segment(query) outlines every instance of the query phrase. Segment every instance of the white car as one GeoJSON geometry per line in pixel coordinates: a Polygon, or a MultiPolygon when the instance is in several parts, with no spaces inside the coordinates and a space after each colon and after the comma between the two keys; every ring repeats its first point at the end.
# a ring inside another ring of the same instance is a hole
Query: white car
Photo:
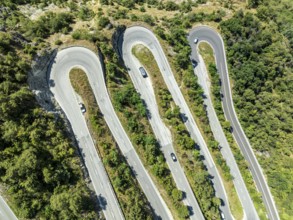
{"type": "Polygon", "coordinates": [[[82,113],[85,113],[86,111],[86,109],[83,103],[79,103],[79,107],[80,107],[82,113]]]}
{"type": "Polygon", "coordinates": [[[198,43],[198,39],[196,37],[194,40],[195,45],[196,44],[198,43]]]}
{"type": "Polygon", "coordinates": [[[221,216],[222,220],[225,220],[225,216],[223,212],[221,212],[221,216]]]}

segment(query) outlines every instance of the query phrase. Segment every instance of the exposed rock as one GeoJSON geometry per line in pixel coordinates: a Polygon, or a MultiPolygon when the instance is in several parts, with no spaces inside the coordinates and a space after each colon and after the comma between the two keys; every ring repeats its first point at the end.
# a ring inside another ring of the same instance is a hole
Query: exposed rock
{"type": "Polygon", "coordinates": [[[10,32],[12,36],[12,40],[16,43],[21,46],[22,45],[30,44],[29,43],[29,42],[24,36],[17,32],[10,32]]]}
{"type": "Polygon", "coordinates": [[[31,70],[28,75],[28,83],[30,88],[35,95],[38,103],[47,111],[53,113],[57,118],[61,116],[65,124],[67,134],[70,139],[72,143],[76,148],[81,159],[81,168],[83,172],[84,178],[87,184],[91,191],[91,196],[95,195],[92,189],[93,189],[87,168],[86,168],[84,160],[80,151],[78,147],[78,143],[76,139],[70,123],[67,118],[65,114],[55,100],[53,95],[50,90],[48,82],[49,79],[50,69],[59,49],[44,49],[43,51],[39,52],[33,61],[31,70]]]}
{"type": "Polygon", "coordinates": [[[10,14],[11,16],[11,11],[9,7],[2,7],[4,6],[0,7],[0,18],[3,19],[7,18],[10,14]]]}
{"type": "Polygon", "coordinates": [[[124,33],[126,29],[126,26],[122,25],[120,26],[118,26],[112,36],[111,42],[113,47],[115,51],[118,55],[121,60],[123,60],[122,57],[122,52],[120,50],[122,47],[122,45],[124,37],[124,33]]]}
{"type": "Polygon", "coordinates": [[[6,30],[4,25],[0,24],[0,32],[5,32],[6,30]]]}
{"type": "Polygon", "coordinates": [[[29,4],[23,5],[18,6],[18,7],[21,12],[32,20],[36,20],[41,16],[45,15],[46,12],[63,12],[71,10],[68,8],[61,8],[56,5],[53,3],[51,3],[51,4],[47,6],[42,8],[38,8],[29,4]]]}
{"type": "MultiPolygon", "coordinates": [[[[10,8],[6,7],[0,6],[0,20],[4,21],[7,17],[11,15],[11,11],[10,8]]],[[[6,31],[5,24],[5,22],[0,22],[0,31],[6,31]]]]}
{"type": "Polygon", "coordinates": [[[28,83],[31,90],[35,93],[37,101],[45,110],[50,111],[54,111],[55,108],[53,104],[53,97],[49,89],[49,87],[47,81],[48,76],[48,72],[55,57],[57,53],[57,49],[53,50],[45,50],[38,54],[35,58],[32,64],[32,68],[28,75],[28,83]]]}
{"type": "Polygon", "coordinates": [[[270,158],[271,157],[269,152],[267,151],[255,151],[255,154],[262,157],[270,158]]]}
{"type": "Polygon", "coordinates": [[[107,30],[109,30],[113,28],[113,25],[110,23],[108,23],[105,28],[107,30]]]}

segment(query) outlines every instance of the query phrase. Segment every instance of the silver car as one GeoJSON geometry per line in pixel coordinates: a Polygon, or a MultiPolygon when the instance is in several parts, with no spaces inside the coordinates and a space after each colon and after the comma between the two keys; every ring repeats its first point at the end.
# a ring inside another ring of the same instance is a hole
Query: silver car
{"type": "Polygon", "coordinates": [[[144,68],[142,67],[140,67],[139,70],[144,78],[148,77],[147,76],[147,74],[144,68]]]}
{"type": "Polygon", "coordinates": [[[86,111],[86,109],[83,103],[79,103],[79,107],[80,107],[82,113],[85,113],[86,111]]]}

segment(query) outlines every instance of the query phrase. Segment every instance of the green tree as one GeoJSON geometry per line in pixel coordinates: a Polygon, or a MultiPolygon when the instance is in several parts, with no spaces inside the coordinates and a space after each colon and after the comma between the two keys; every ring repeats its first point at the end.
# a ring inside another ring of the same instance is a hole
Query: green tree
{"type": "Polygon", "coordinates": [[[189,212],[187,206],[184,205],[180,205],[179,209],[178,207],[179,211],[179,216],[182,218],[188,218],[189,214],[189,212]]]}
{"type": "Polygon", "coordinates": [[[181,201],[183,199],[183,195],[182,191],[175,188],[175,189],[172,190],[172,196],[175,201],[181,201]]]}
{"type": "Polygon", "coordinates": [[[105,16],[101,17],[100,17],[98,21],[98,26],[101,28],[105,28],[109,23],[110,25],[110,21],[108,17],[103,17],[105,16]]]}
{"type": "Polygon", "coordinates": [[[9,33],[1,32],[0,33],[0,53],[6,53],[12,48],[10,47],[11,41],[11,37],[9,33]]]}

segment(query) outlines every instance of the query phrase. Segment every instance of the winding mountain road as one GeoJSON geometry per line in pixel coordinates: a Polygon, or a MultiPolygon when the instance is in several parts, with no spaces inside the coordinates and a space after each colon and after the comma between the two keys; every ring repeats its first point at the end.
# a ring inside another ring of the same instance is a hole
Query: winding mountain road
{"type": "Polygon", "coordinates": [[[112,188],[109,180],[102,163],[97,153],[92,139],[90,135],[84,118],[79,108],[77,100],[69,79],[69,72],[73,67],[78,67],[84,70],[87,75],[90,84],[100,109],[115,139],[126,159],[128,163],[132,168],[140,185],[146,196],[155,214],[155,219],[173,219],[171,213],[144,167],[134,149],[115,112],[108,94],[100,61],[96,54],[86,48],[78,47],[72,47],[59,51],[52,66],[49,82],[50,88],[56,100],[64,111],[72,126],[75,135],[79,143],[79,146],[84,156],[84,159],[96,192],[100,201],[103,206],[103,211],[107,219],[124,219],[123,215],[112,188]]]}
{"type": "Polygon", "coordinates": [[[128,66],[128,72],[137,91],[140,93],[141,97],[145,102],[150,113],[149,121],[156,136],[161,145],[161,149],[166,159],[167,164],[170,170],[178,189],[184,192],[184,196],[183,203],[187,206],[190,211],[190,219],[199,220],[204,220],[204,217],[201,212],[199,206],[182,168],[181,167],[179,161],[174,162],[170,156],[171,153],[175,153],[173,146],[172,136],[170,130],[166,126],[163,121],[160,115],[155,95],[150,77],[143,78],[141,74],[138,70],[141,65],[139,61],[136,59],[132,53],[132,47],[138,44],[143,44],[144,42],[139,41],[139,39],[134,40],[131,35],[132,31],[127,29],[124,35],[124,39],[122,49],[123,57],[125,65],[128,66]]]}
{"type": "Polygon", "coordinates": [[[74,67],[81,67],[89,76],[94,75],[103,75],[99,60],[94,53],[84,48],[77,47],[73,47],[61,51],[57,54],[52,65],[49,77],[49,85],[50,89],[53,94],[55,99],[63,110],[70,122],[84,160],[91,180],[100,204],[101,204],[104,215],[108,219],[125,219],[119,205],[115,194],[113,190],[109,179],[105,170],[102,162],[95,148],[94,142],[87,127],[85,119],[79,107],[76,94],[73,89],[70,82],[69,75],[70,70],[74,67]]]}
{"type": "MultiPolygon", "coordinates": [[[[124,34],[121,38],[120,47],[120,53],[123,58],[127,68],[129,72],[133,72],[133,76],[140,74],[138,71],[137,64],[133,63],[134,61],[131,54],[131,49],[133,45],[138,44],[142,44],[148,48],[152,53],[156,61],[161,72],[165,82],[176,104],[180,107],[181,113],[184,113],[188,119],[185,124],[193,139],[199,144],[201,153],[205,158],[204,162],[207,168],[209,173],[214,177],[212,180],[216,193],[216,195],[224,201],[224,204],[228,204],[228,200],[222,181],[218,172],[215,165],[211,155],[203,138],[188,107],[175,79],[169,64],[161,46],[158,40],[153,33],[149,30],[143,27],[137,26],[132,26],[134,27],[127,28],[124,34]]],[[[197,219],[203,219],[202,213],[198,204],[194,200],[193,204],[194,214],[197,219]]],[[[226,215],[226,219],[233,219],[228,205],[220,206],[221,211],[226,215]]],[[[170,168],[175,170],[174,163],[169,163],[170,168]]],[[[183,188],[188,189],[189,185],[185,183],[183,188]]]]}
{"type": "MultiPolygon", "coordinates": [[[[83,116],[78,105],[78,99],[71,85],[69,78],[69,71],[76,66],[83,69],[86,73],[99,106],[112,133],[127,161],[134,171],[139,182],[158,219],[173,219],[169,210],[141,162],[123,128],[113,108],[105,85],[105,81],[99,58],[90,50],[80,47],[73,47],[62,50],[58,53],[52,65],[48,83],[51,91],[70,122],[91,179],[93,185],[106,219],[125,219],[102,162],[98,155],[83,116]]],[[[221,180],[212,158],[172,73],[171,69],[158,40],[152,32],[145,28],[133,26],[125,31],[123,38],[123,48],[121,54],[130,73],[136,87],[147,101],[155,114],[158,110],[155,105],[151,83],[147,81],[143,82],[138,70],[139,64],[132,56],[130,48],[134,45],[140,43],[148,47],[153,54],[157,62],[166,84],[175,102],[188,119],[185,124],[192,137],[201,146],[201,152],[205,157],[205,163],[210,174],[214,177],[213,181],[217,196],[228,204],[227,197],[221,180]]],[[[223,40],[219,34],[209,27],[201,26],[192,30],[189,35],[189,40],[192,47],[192,57],[201,63],[194,69],[197,75],[205,74],[202,62],[193,43],[194,38],[208,42],[214,50],[217,68],[222,82],[223,106],[225,115],[233,128],[233,135],[250,167],[251,172],[267,209],[269,220],[280,220],[275,204],[260,166],[255,156],[248,140],[238,120],[233,104],[223,40]]],[[[220,142],[224,149],[222,153],[231,169],[231,173],[235,178],[234,183],[244,209],[246,219],[258,219],[255,209],[243,181],[231,151],[223,135],[216,116],[208,97],[206,103],[208,107],[209,117],[215,118],[211,121],[213,132],[218,133],[220,142]]],[[[190,217],[199,220],[204,218],[199,206],[182,171],[179,163],[174,163],[167,157],[168,164],[174,175],[180,175],[181,182],[175,176],[176,182],[187,195],[185,203],[192,207],[194,215],[190,217]]],[[[17,219],[2,198],[0,196],[0,219],[17,219]]],[[[157,135],[165,144],[166,150],[165,154],[169,154],[173,149],[169,140],[164,138],[170,134],[166,132],[162,135],[157,135]]],[[[233,219],[228,205],[220,206],[227,219],[233,219]]],[[[204,77],[200,76],[199,79],[206,92],[209,92],[204,77]]],[[[158,126],[153,130],[160,130],[161,122],[152,122],[154,126],[158,126]]]]}
{"type": "MultiPolygon", "coordinates": [[[[197,47],[193,44],[194,39],[198,39],[198,43],[202,41],[210,44],[214,51],[217,69],[222,82],[221,91],[223,95],[222,104],[226,119],[230,122],[233,129],[233,136],[241,150],[246,160],[248,161],[251,172],[258,189],[261,192],[263,200],[267,210],[269,219],[274,220],[278,220],[280,219],[274,202],[265,178],[262,172],[262,170],[255,156],[252,148],[238,120],[237,115],[234,109],[229,79],[226,57],[223,40],[219,34],[214,30],[206,26],[199,26],[190,31],[188,39],[192,49],[192,53],[191,57],[199,62],[199,65],[194,69],[200,80],[205,72],[201,70],[201,66],[204,65],[198,54],[197,47]]],[[[225,140],[221,138],[224,150],[222,153],[231,169],[231,172],[235,179],[234,183],[248,219],[256,219],[258,218],[254,207],[235,162],[228,144],[225,140]]],[[[219,123],[213,109],[210,108],[209,115],[212,117],[211,124],[218,127],[215,132],[222,133],[221,129],[215,124],[219,123]]],[[[206,105],[210,106],[212,105],[208,98],[206,105]]],[[[203,78],[202,81],[206,81],[203,78]]]]}
{"type": "Polygon", "coordinates": [[[223,130],[217,116],[212,103],[210,93],[209,80],[205,66],[201,56],[198,53],[197,48],[198,44],[203,41],[200,41],[196,44],[194,44],[194,39],[190,34],[189,42],[193,53],[197,55],[190,58],[199,61],[197,66],[194,69],[195,74],[197,75],[199,84],[200,84],[204,91],[205,96],[204,103],[207,107],[206,108],[212,132],[215,138],[219,143],[221,147],[221,152],[226,162],[230,169],[230,172],[233,177],[233,182],[242,205],[245,214],[244,219],[252,219],[256,220],[259,219],[252,200],[251,199],[242,177],[239,169],[229,145],[223,130]]]}

